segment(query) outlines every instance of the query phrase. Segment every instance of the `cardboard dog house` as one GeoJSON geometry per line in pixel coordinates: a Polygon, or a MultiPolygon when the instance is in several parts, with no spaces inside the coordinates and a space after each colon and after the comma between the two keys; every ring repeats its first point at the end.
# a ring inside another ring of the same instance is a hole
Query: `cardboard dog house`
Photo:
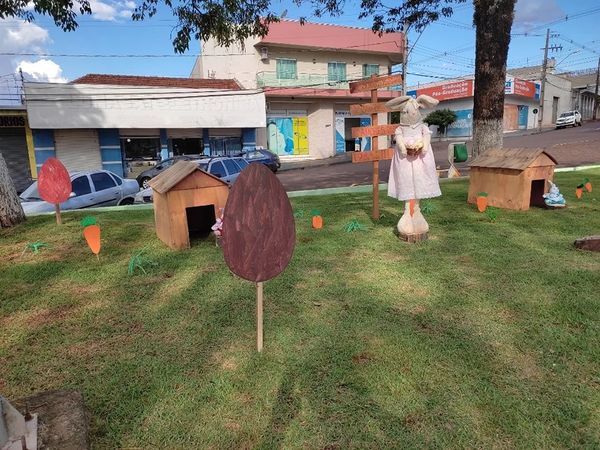
{"type": "Polygon", "coordinates": [[[494,207],[517,210],[527,210],[532,206],[544,206],[543,194],[547,193],[549,189],[549,181],[553,180],[554,168],[557,163],[555,159],[543,149],[537,148],[513,148],[511,149],[491,149],[480,155],[470,163],[470,180],[468,196],[468,203],[476,203],[478,192],[486,192],[488,196],[488,205],[494,207]]]}
{"type": "Polygon", "coordinates": [[[180,161],[148,182],[152,188],[156,230],[157,236],[172,249],[181,249],[190,248],[190,237],[209,235],[211,227],[224,209],[229,193],[229,185],[220,179],[200,169],[197,163],[190,161],[180,161]]]}

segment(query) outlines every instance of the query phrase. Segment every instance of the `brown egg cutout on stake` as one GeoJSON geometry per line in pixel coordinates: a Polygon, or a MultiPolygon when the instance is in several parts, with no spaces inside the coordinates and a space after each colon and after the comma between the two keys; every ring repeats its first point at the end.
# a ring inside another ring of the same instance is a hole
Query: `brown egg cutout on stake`
{"type": "Polygon", "coordinates": [[[285,190],[275,175],[265,165],[253,163],[243,170],[231,188],[225,208],[223,220],[222,245],[225,260],[231,271],[243,279],[257,283],[257,350],[262,351],[262,300],[263,282],[271,279],[280,274],[287,266],[292,257],[295,244],[295,224],[292,208],[285,190]]]}
{"type": "Polygon", "coordinates": [[[64,202],[69,199],[72,191],[72,186],[69,174],[66,168],[58,159],[51,157],[45,161],[40,170],[38,176],[38,191],[41,198],[45,201],[55,205],[56,219],[58,225],[62,223],[60,211],[60,203],[64,202]]]}

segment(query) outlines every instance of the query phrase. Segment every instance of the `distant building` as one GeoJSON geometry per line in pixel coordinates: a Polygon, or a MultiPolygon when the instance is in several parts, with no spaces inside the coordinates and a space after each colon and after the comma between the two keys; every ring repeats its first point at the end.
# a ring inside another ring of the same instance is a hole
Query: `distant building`
{"type": "MultiPolygon", "coordinates": [[[[257,144],[267,147],[281,156],[323,158],[357,148],[368,151],[371,139],[353,140],[350,128],[370,124],[370,116],[352,116],[349,111],[349,104],[369,101],[370,93],[349,94],[348,81],[369,77],[374,74],[389,74],[393,65],[401,63],[404,44],[403,33],[391,33],[380,36],[365,28],[309,23],[302,25],[297,21],[284,20],[271,24],[268,35],[263,38],[251,38],[245,41],[244,46],[220,47],[211,39],[201,43],[201,51],[192,73],[192,78],[234,78],[246,89],[261,88],[265,90],[267,109],[267,127],[258,132],[257,144]]],[[[399,94],[394,90],[380,91],[380,97],[387,100],[399,94]]],[[[387,124],[387,114],[379,114],[379,124],[387,124]]]]}
{"type": "MultiPolygon", "coordinates": [[[[597,69],[593,68],[574,72],[559,74],[563,77],[569,80],[572,86],[572,108],[578,110],[581,114],[583,119],[586,120],[593,119],[594,99],[596,85],[597,69]]],[[[596,104],[597,110],[597,117],[600,117],[600,103],[596,104]]]]}
{"type": "MultiPolygon", "coordinates": [[[[505,131],[511,131],[525,129],[532,129],[538,127],[541,87],[541,74],[539,66],[517,69],[508,69],[505,86],[504,121],[503,125],[505,131]]],[[[446,133],[448,137],[472,137],[473,113],[474,75],[407,88],[407,94],[415,97],[422,94],[427,94],[441,101],[434,109],[451,109],[457,113],[457,121],[449,126],[446,133]]],[[[545,90],[543,126],[550,126],[554,124],[559,114],[572,108],[571,83],[568,79],[547,72],[545,90]]]]}
{"type": "Polygon", "coordinates": [[[265,95],[258,91],[243,91],[235,80],[175,78],[90,74],[67,84],[39,83],[25,83],[25,94],[29,124],[32,130],[35,164],[38,169],[49,156],[59,158],[70,172],[104,169],[126,177],[134,177],[150,165],[175,155],[192,154],[216,154],[239,153],[243,147],[254,145],[257,128],[265,129],[265,95]]]}
{"type": "Polygon", "coordinates": [[[0,151],[7,165],[8,172],[18,192],[25,190],[37,175],[32,136],[32,132],[29,126],[27,118],[26,110],[24,106],[4,106],[0,108],[0,151]]]}

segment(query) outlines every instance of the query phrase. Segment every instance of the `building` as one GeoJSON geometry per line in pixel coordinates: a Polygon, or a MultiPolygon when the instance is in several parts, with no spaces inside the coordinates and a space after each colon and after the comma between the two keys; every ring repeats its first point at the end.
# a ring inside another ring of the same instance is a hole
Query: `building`
{"type": "MultiPolygon", "coordinates": [[[[352,116],[349,111],[349,104],[364,102],[370,99],[370,93],[349,94],[348,81],[391,72],[392,66],[401,62],[404,45],[403,33],[391,33],[380,36],[365,28],[309,23],[302,25],[297,21],[283,20],[270,25],[268,36],[247,39],[243,46],[221,47],[213,39],[201,43],[201,52],[192,71],[192,78],[235,78],[245,89],[264,88],[266,99],[267,126],[258,132],[257,143],[283,156],[322,158],[350,150],[370,148],[370,139],[356,140],[351,137],[351,128],[370,124],[370,116],[352,116]]],[[[379,95],[383,100],[399,95],[396,90],[379,91],[379,95]]],[[[379,114],[379,124],[387,124],[387,114],[379,114]]]]}
{"type": "Polygon", "coordinates": [[[235,80],[173,78],[108,75],[87,75],[68,84],[25,83],[27,111],[32,132],[35,161],[38,168],[50,155],[59,158],[70,172],[103,168],[122,176],[134,177],[158,160],[181,154],[218,154],[241,151],[243,147],[255,146],[257,128],[265,128],[265,98],[262,92],[243,90],[235,80]]]}
{"type": "MultiPolygon", "coordinates": [[[[528,67],[519,69],[510,69],[506,76],[505,89],[504,120],[504,131],[510,131],[536,128],[538,124],[540,111],[541,79],[541,72],[539,67],[528,67]]],[[[430,95],[441,102],[433,109],[451,109],[457,113],[457,121],[449,126],[446,135],[450,137],[472,137],[473,113],[474,75],[460,78],[407,88],[407,94],[415,97],[422,94],[430,95]]],[[[571,82],[564,77],[548,73],[546,77],[544,107],[543,126],[553,126],[559,113],[572,109],[571,82]]]]}
{"type": "Polygon", "coordinates": [[[13,107],[5,106],[0,109],[0,151],[7,165],[8,171],[16,188],[17,192],[21,192],[27,188],[31,183],[33,178],[37,178],[37,173],[34,152],[32,133],[28,123],[26,111],[24,107],[13,107]]]}
{"type": "MultiPolygon", "coordinates": [[[[562,77],[566,78],[571,82],[572,88],[572,108],[578,110],[582,116],[582,120],[589,120],[593,118],[594,100],[597,76],[597,68],[587,69],[575,72],[565,73],[561,74],[562,77]]],[[[600,117],[600,102],[596,104],[596,117],[600,117]]]]}

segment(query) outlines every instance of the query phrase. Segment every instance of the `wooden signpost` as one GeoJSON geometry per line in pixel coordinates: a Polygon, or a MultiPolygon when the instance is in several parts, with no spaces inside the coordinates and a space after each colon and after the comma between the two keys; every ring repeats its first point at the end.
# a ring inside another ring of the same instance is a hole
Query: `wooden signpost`
{"type": "Polygon", "coordinates": [[[378,113],[383,113],[392,112],[382,102],[378,102],[377,93],[378,89],[401,84],[403,78],[399,75],[390,75],[386,76],[374,76],[368,79],[358,81],[350,83],[350,93],[371,91],[371,103],[350,105],[350,111],[352,115],[360,115],[371,114],[371,126],[357,127],[352,128],[352,138],[365,137],[372,137],[371,152],[354,152],[352,155],[352,163],[373,162],[373,201],[372,216],[375,220],[379,219],[379,161],[392,159],[394,148],[389,148],[381,150],[379,148],[378,136],[386,136],[393,135],[398,126],[397,124],[383,125],[378,125],[378,113]]]}

